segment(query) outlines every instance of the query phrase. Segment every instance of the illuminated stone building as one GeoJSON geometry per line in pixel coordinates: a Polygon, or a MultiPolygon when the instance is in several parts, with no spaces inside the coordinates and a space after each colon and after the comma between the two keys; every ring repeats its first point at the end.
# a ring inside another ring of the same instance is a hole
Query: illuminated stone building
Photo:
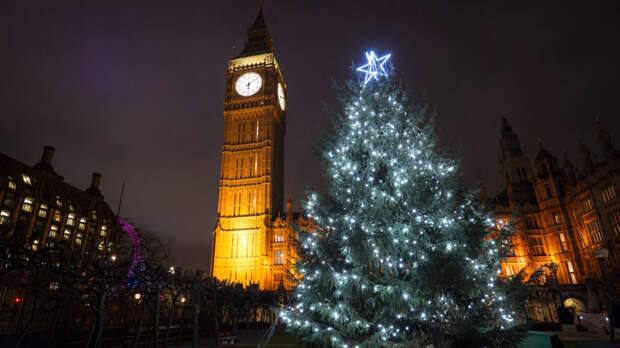
{"type": "Polygon", "coordinates": [[[90,187],[83,191],[63,181],[63,177],[58,175],[52,166],[54,148],[45,145],[40,162],[31,167],[0,152],[0,225],[9,229],[4,233],[24,233],[33,250],[51,240],[60,240],[69,241],[72,247],[82,250],[104,250],[116,244],[121,235],[121,228],[115,215],[105,201],[99,189],[101,174],[93,173],[90,187]]]}
{"type": "Polygon", "coordinates": [[[598,138],[602,148],[603,157],[599,160],[590,151],[583,142],[579,141],[579,150],[581,157],[581,169],[577,169],[566,157],[561,162],[544,148],[541,141],[533,163],[521,146],[518,136],[503,118],[500,138],[501,152],[500,161],[501,171],[506,187],[494,201],[494,211],[499,224],[507,223],[512,217],[516,230],[511,254],[502,265],[503,276],[511,276],[524,269],[527,275],[552,263],[557,265],[557,281],[567,291],[571,291],[591,309],[596,310],[602,303],[596,300],[596,285],[604,282],[606,275],[620,274],[620,201],[617,196],[620,183],[620,152],[614,149],[610,134],[598,124],[598,138]]]}
{"type": "Polygon", "coordinates": [[[211,274],[219,279],[246,284],[259,283],[261,289],[276,290],[281,284],[289,290],[293,285],[288,276],[294,267],[295,253],[293,245],[294,233],[290,225],[296,217],[291,211],[291,203],[283,212],[284,154],[284,139],[286,128],[286,87],[280,67],[274,55],[273,42],[263,16],[262,4],[254,24],[248,30],[245,45],[240,54],[230,59],[226,73],[226,88],[224,104],[224,130],[218,198],[218,221],[213,233],[211,274]]]}

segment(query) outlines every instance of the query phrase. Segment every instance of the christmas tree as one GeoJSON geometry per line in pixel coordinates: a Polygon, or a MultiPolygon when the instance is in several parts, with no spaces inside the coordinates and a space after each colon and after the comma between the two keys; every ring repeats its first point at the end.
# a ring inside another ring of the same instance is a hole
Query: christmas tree
{"type": "Polygon", "coordinates": [[[342,115],[335,117],[334,131],[323,144],[322,161],[328,184],[327,194],[310,192],[305,205],[305,213],[318,226],[312,231],[298,231],[299,255],[298,272],[302,275],[292,301],[280,314],[288,329],[311,345],[339,347],[420,346],[448,347],[515,346],[521,336],[512,329],[515,315],[508,302],[498,289],[499,256],[496,242],[486,239],[492,220],[483,211],[472,194],[462,186],[456,161],[438,146],[433,130],[433,115],[429,115],[424,99],[409,95],[400,85],[389,62],[389,55],[380,58],[372,52],[366,54],[369,63],[357,69],[365,74],[361,79],[353,78],[341,86],[342,115]]]}

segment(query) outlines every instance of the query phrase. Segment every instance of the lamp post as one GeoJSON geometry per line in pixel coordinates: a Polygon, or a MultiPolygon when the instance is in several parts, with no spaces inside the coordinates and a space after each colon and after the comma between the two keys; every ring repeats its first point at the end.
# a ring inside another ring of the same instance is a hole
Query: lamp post
{"type": "Polygon", "coordinates": [[[607,298],[607,315],[606,320],[609,327],[609,338],[611,342],[615,342],[615,324],[614,311],[615,288],[614,275],[610,273],[608,269],[609,251],[607,248],[600,248],[595,250],[594,251],[594,256],[598,259],[602,274],[606,298],[607,298]]]}

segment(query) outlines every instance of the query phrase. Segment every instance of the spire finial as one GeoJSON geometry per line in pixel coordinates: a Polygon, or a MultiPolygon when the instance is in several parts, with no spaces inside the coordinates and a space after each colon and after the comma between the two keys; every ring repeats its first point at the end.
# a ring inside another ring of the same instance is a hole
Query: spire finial
{"type": "Polygon", "coordinates": [[[264,5],[264,0],[259,0],[259,9],[262,13],[264,5]]]}

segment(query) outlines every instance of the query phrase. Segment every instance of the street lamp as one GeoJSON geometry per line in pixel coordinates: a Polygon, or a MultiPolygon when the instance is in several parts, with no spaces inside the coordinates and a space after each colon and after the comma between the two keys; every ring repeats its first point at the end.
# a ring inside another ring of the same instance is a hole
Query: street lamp
{"type": "Polygon", "coordinates": [[[175,274],[175,270],[174,266],[170,266],[169,271],[170,274],[173,275],[175,274]]]}
{"type": "Polygon", "coordinates": [[[185,297],[181,297],[180,300],[181,303],[185,303],[186,302],[186,298],[185,297]]]}
{"type": "Polygon", "coordinates": [[[138,292],[134,294],[134,298],[137,302],[138,301],[140,300],[142,296],[140,292],[139,294],[138,292]]]}
{"type": "Polygon", "coordinates": [[[110,260],[113,262],[115,262],[117,258],[117,256],[115,255],[111,255],[110,260]]]}

